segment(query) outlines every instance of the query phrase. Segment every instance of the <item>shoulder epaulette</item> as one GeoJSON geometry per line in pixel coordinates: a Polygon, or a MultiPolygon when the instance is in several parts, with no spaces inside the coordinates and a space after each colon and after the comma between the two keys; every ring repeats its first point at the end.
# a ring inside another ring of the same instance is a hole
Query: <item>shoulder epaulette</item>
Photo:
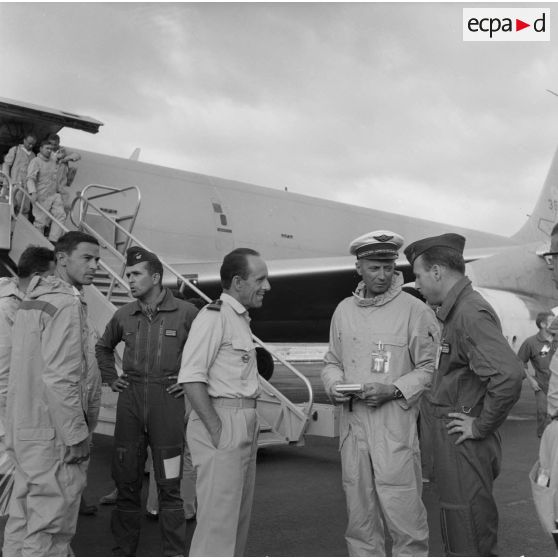
{"type": "Polygon", "coordinates": [[[218,299],[219,300],[216,300],[206,306],[207,309],[215,311],[220,311],[221,309],[222,304],[222,300],[218,299]]]}

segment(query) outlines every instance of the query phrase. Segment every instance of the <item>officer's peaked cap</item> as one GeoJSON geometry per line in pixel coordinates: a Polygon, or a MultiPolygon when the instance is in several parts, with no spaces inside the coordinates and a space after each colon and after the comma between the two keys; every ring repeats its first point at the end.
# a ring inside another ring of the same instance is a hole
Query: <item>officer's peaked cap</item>
{"type": "Polygon", "coordinates": [[[411,265],[412,265],[419,256],[429,249],[435,247],[440,247],[452,249],[456,251],[460,254],[463,254],[466,239],[461,235],[454,233],[448,233],[437,236],[425,238],[414,242],[405,248],[404,253],[411,265]]]}
{"type": "Polygon", "coordinates": [[[142,262],[156,261],[159,262],[159,258],[152,252],[138,246],[133,246],[128,249],[126,253],[126,266],[132,266],[142,262]]]}
{"type": "Polygon", "coordinates": [[[398,250],[402,247],[404,240],[402,236],[396,233],[385,230],[377,230],[363,235],[352,241],[349,247],[350,253],[360,259],[389,260],[396,260],[398,256],[398,250]]]}

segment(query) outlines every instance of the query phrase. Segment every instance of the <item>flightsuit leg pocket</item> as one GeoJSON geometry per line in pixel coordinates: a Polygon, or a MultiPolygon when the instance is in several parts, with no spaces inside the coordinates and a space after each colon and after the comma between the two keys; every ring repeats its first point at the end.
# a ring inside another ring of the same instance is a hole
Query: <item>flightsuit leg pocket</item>
{"type": "Polygon", "coordinates": [[[159,525],[161,532],[163,556],[170,556],[185,555],[186,549],[185,529],[186,525],[183,503],[180,491],[180,480],[182,476],[183,464],[183,445],[169,447],[152,447],[154,473],[158,488],[159,506],[159,525]]]}
{"type": "Polygon", "coordinates": [[[471,507],[469,504],[463,505],[450,504],[441,502],[440,504],[441,524],[442,534],[447,556],[480,556],[479,548],[477,543],[478,539],[473,520],[471,507]]]}
{"type": "Polygon", "coordinates": [[[175,446],[171,447],[152,448],[153,456],[153,464],[156,481],[179,479],[182,477],[183,461],[183,446],[175,446]]]}
{"type": "Polygon", "coordinates": [[[132,484],[137,482],[140,477],[140,468],[143,469],[145,460],[142,457],[139,443],[127,443],[119,444],[117,443],[114,448],[112,464],[112,471],[113,477],[116,483],[121,483],[132,484]]]}

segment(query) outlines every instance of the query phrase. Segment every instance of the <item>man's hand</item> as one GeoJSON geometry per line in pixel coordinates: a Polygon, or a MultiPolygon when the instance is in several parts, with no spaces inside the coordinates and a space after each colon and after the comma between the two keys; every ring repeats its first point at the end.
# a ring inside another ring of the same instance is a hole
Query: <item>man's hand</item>
{"type": "Polygon", "coordinates": [[[451,421],[446,425],[449,434],[461,434],[454,444],[458,445],[468,439],[476,439],[473,433],[473,426],[474,418],[466,414],[454,412],[456,413],[448,413],[448,417],[455,419],[451,421]]]}
{"type": "Polygon", "coordinates": [[[364,384],[364,390],[362,395],[360,396],[366,405],[372,407],[379,407],[386,402],[393,399],[393,394],[396,387],[392,384],[386,384],[375,382],[364,384]]]}
{"type": "Polygon", "coordinates": [[[222,428],[222,423],[220,419],[218,419],[218,421],[215,426],[215,427],[211,429],[210,434],[212,442],[212,443],[216,449],[217,448],[219,444],[221,438],[222,428]]]}
{"type": "Polygon", "coordinates": [[[337,391],[336,386],[342,382],[336,382],[332,387],[330,391],[330,397],[337,403],[342,403],[346,402],[350,400],[350,396],[346,394],[341,393],[337,391]]]}
{"type": "Polygon", "coordinates": [[[534,378],[530,378],[530,380],[531,386],[535,393],[541,390],[541,389],[538,383],[534,378]]]}
{"type": "Polygon", "coordinates": [[[116,379],[110,386],[113,392],[121,392],[128,388],[130,384],[129,383],[126,378],[127,378],[126,374],[123,374],[123,375],[116,379]]]}
{"type": "Polygon", "coordinates": [[[89,437],[79,443],[71,446],[66,446],[66,455],[63,461],[68,464],[79,464],[89,459],[89,437]]]}
{"type": "MultiPolygon", "coordinates": [[[[184,396],[184,392],[182,384],[176,383],[167,388],[166,391],[170,394],[177,398],[184,396]]],[[[169,379],[172,380],[177,380],[177,376],[170,376],[169,379]]]]}

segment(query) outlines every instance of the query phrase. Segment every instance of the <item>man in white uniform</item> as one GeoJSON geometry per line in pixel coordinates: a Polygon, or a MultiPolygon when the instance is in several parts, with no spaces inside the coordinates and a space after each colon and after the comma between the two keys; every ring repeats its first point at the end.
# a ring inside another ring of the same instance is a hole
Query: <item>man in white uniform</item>
{"type": "Polygon", "coordinates": [[[258,428],[256,405],[259,387],[256,353],[249,324],[248,308],[261,307],[265,293],[270,289],[266,264],[256,251],[240,247],[226,256],[220,270],[223,292],[220,299],[202,309],[194,321],[184,348],[178,382],[184,384],[184,389],[193,409],[187,427],[187,440],[197,474],[197,495],[198,501],[197,526],[191,543],[190,556],[242,556],[246,546],[254,489],[258,428]]]}

